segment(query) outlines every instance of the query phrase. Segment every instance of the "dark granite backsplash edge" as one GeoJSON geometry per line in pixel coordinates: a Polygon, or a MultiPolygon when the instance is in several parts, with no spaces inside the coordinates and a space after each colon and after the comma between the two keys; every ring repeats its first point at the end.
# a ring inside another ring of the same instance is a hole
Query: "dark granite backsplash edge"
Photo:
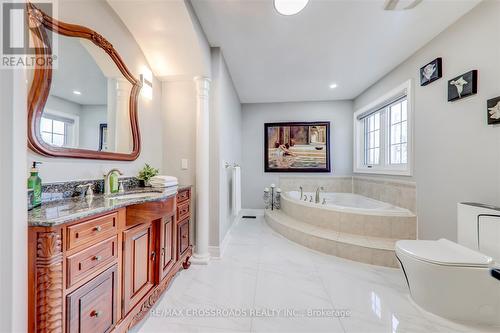
{"type": "MultiPolygon", "coordinates": [[[[94,192],[96,194],[104,192],[104,179],[99,179],[97,180],[85,180],[48,183],[42,184],[42,203],[46,203],[52,201],[61,200],[72,197],[76,197],[82,195],[83,188],[77,186],[92,183],[94,192]]],[[[138,187],[140,183],[138,179],[134,177],[120,177],[119,181],[123,182],[124,189],[127,190],[138,187]]]]}

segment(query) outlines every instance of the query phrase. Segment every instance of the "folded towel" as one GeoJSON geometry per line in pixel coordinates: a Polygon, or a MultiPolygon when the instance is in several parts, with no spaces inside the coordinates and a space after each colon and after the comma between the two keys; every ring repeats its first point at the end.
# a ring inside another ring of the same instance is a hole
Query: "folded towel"
{"type": "Polygon", "coordinates": [[[178,182],[150,182],[151,185],[154,186],[166,187],[170,186],[174,186],[178,185],[178,182]]]}
{"type": "Polygon", "coordinates": [[[172,176],[171,176],[158,175],[151,178],[151,181],[166,182],[178,182],[178,179],[176,177],[172,176]]]}
{"type": "Polygon", "coordinates": [[[155,182],[151,181],[150,184],[154,187],[168,187],[177,186],[178,184],[178,182],[177,181],[163,182],[155,182]]]}

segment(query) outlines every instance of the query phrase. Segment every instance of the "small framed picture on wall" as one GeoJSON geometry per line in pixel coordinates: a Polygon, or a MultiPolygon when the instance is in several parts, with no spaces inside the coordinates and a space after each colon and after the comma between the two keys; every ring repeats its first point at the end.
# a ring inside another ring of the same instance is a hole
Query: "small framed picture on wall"
{"type": "Polygon", "coordinates": [[[494,98],[487,101],[487,121],[489,125],[500,124],[500,96],[495,98],[494,98]]]}
{"type": "Polygon", "coordinates": [[[472,95],[477,94],[478,88],[477,90],[478,84],[477,85],[478,75],[478,70],[472,70],[467,72],[448,81],[448,101],[455,101],[472,95]]]}
{"type": "Polygon", "coordinates": [[[420,82],[421,86],[425,86],[441,78],[442,76],[442,58],[437,58],[420,68],[420,82]]]}

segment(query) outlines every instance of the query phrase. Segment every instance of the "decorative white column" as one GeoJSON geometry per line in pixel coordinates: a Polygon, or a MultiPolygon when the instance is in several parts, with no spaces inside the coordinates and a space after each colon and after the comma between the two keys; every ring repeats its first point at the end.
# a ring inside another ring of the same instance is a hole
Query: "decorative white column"
{"type": "Polygon", "coordinates": [[[210,84],[210,79],[206,77],[194,77],[197,93],[196,143],[196,235],[194,253],[190,261],[194,264],[208,264],[210,257],[208,250],[209,230],[209,195],[210,191],[209,184],[209,142],[210,138],[209,129],[209,108],[210,102],[209,98],[210,84]]]}

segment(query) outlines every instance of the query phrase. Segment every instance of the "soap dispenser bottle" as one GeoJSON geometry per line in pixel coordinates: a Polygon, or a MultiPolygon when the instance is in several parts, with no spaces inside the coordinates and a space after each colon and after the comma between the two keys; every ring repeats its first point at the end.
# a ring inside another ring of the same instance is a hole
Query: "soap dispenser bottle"
{"type": "Polygon", "coordinates": [[[39,176],[39,171],[37,167],[37,165],[41,164],[41,162],[38,162],[34,161],[31,169],[30,176],[28,179],[27,183],[28,189],[29,189],[33,190],[32,203],[31,201],[32,207],[36,207],[41,205],[42,197],[42,181],[40,177],[39,176]]]}

